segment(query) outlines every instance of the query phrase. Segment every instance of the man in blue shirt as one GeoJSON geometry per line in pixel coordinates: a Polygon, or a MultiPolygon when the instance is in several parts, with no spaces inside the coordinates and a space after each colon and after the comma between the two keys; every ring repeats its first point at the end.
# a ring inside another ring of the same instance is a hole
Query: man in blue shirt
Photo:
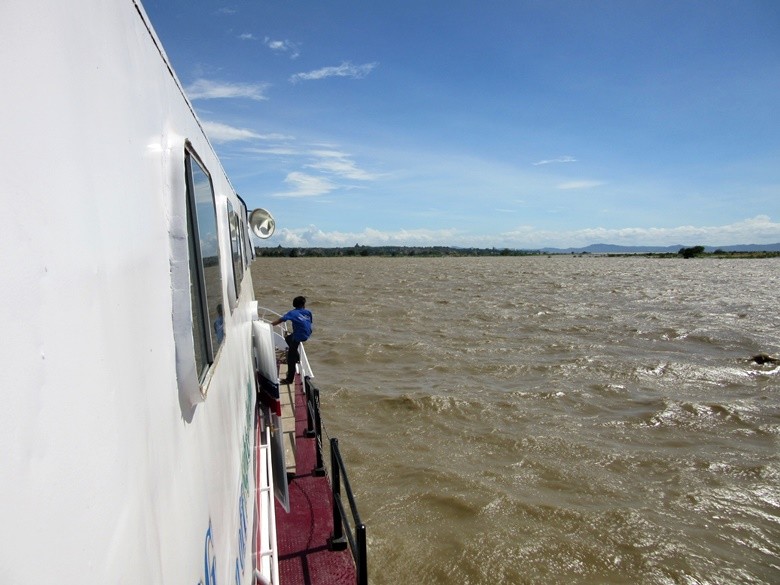
{"type": "Polygon", "coordinates": [[[294,379],[296,365],[300,358],[299,353],[299,347],[300,343],[307,340],[311,334],[313,322],[313,316],[311,312],[305,308],[306,299],[302,296],[298,296],[293,299],[293,310],[287,312],[283,316],[271,323],[273,327],[285,321],[291,321],[293,330],[292,332],[284,337],[288,345],[287,356],[287,365],[288,369],[286,379],[282,380],[281,383],[288,384],[292,383],[294,379]]]}

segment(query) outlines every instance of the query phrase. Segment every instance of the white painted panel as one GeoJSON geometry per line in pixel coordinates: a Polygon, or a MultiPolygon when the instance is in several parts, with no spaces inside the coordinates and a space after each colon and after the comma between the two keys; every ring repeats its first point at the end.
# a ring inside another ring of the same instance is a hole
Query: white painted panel
{"type": "MultiPolygon", "coordinates": [[[[0,152],[0,246],[3,251],[0,315],[6,334],[0,337],[0,442],[3,446],[0,485],[5,520],[0,531],[0,583],[206,583],[206,566],[212,567],[220,583],[234,582],[237,565],[245,582],[251,582],[251,556],[243,524],[252,525],[253,506],[247,501],[254,481],[251,464],[254,393],[251,321],[242,307],[251,302],[251,279],[247,273],[238,309],[226,315],[226,341],[209,376],[206,401],[195,405],[182,394],[177,376],[177,349],[174,333],[174,290],[188,287],[180,245],[182,236],[183,144],[188,140],[213,175],[218,206],[230,197],[238,208],[233,191],[135,4],[129,0],[80,0],[73,2],[5,0],[0,4],[0,77],[3,81],[0,152]]],[[[229,259],[229,240],[220,241],[222,256],[229,259]]]]}

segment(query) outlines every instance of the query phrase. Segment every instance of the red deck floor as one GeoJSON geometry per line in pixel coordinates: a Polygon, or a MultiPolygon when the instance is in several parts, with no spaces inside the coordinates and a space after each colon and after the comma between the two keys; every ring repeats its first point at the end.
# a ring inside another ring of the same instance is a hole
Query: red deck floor
{"type": "Polygon", "coordinates": [[[290,513],[286,513],[277,502],[276,509],[280,580],[282,585],[353,585],[357,582],[355,566],[349,549],[336,552],[328,550],[328,540],[333,531],[331,489],[327,477],[314,476],[312,472],[316,466],[316,439],[303,436],[307,427],[306,400],[300,378],[296,376],[295,397],[296,474],[289,484],[290,513]]]}

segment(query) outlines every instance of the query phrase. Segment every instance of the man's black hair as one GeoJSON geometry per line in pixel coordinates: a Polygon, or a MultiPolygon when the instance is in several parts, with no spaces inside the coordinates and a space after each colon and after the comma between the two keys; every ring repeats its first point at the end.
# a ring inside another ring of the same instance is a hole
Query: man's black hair
{"type": "Polygon", "coordinates": [[[304,308],[306,303],[306,298],[302,296],[298,296],[293,299],[293,306],[297,309],[304,308]]]}

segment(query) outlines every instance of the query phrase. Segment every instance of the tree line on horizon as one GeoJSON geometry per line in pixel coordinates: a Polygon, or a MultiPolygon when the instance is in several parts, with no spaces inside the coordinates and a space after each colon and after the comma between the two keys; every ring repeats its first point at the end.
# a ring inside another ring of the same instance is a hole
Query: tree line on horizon
{"type": "Polygon", "coordinates": [[[432,257],[505,256],[545,256],[560,255],[621,257],[626,256],[641,256],[661,258],[671,258],[680,257],[684,258],[705,257],[732,258],[759,258],[780,257],[780,252],[770,251],[728,251],[717,249],[708,253],[704,246],[683,247],[676,252],[612,252],[595,254],[587,251],[554,252],[547,250],[520,250],[505,248],[465,248],[446,246],[366,246],[357,244],[351,247],[284,247],[280,245],[274,248],[256,247],[255,252],[258,257],[432,257]]]}
{"type": "Polygon", "coordinates": [[[516,250],[505,248],[460,248],[444,246],[365,246],[357,244],[352,247],[284,247],[280,245],[275,248],[267,248],[255,247],[256,255],[264,257],[349,257],[360,256],[365,257],[372,256],[395,257],[413,256],[422,257],[466,256],[510,256],[543,255],[542,251],[516,250]]]}

